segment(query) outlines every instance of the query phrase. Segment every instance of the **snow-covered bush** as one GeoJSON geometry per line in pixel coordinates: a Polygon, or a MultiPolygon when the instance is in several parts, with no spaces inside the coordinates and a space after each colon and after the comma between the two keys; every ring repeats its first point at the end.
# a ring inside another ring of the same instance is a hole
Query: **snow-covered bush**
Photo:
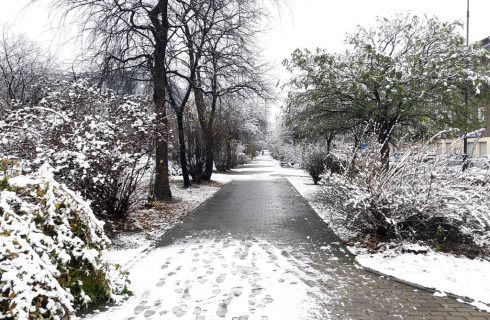
{"type": "Polygon", "coordinates": [[[34,169],[47,161],[55,170],[56,179],[68,185],[71,189],[81,192],[85,198],[91,200],[92,209],[98,214],[107,214],[113,217],[124,217],[132,205],[142,200],[136,197],[135,191],[146,171],[150,168],[153,136],[154,115],[149,109],[150,103],[145,97],[137,96],[118,97],[109,90],[101,90],[91,87],[87,80],[79,80],[74,82],[46,83],[44,87],[43,98],[37,105],[19,105],[0,122],[0,149],[3,157],[16,157],[34,169]]]}
{"type": "Polygon", "coordinates": [[[326,201],[333,205],[335,209],[343,213],[350,228],[360,233],[387,239],[423,240],[431,243],[437,248],[451,250],[466,254],[490,253],[490,179],[490,171],[472,168],[462,173],[461,166],[448,164],[441,156],[434,161],[420,161],[425,148],[418,148],[419,151],[407,151],[399,161],[391,163],[388,170],[368,152],[360,156],[356,166],[355,174],[332,175],[326,181],[326,201]]]}
{"type": "Polygon", "coordinates": [[[308,173],[312,178],[315,185],[320,181],[321,177],[320,176],[325,172],[325,168],[327,153],[322,150],[314,148],[310,148],[310,149],[306,151],[303,157],[301,164],[301,168],[308,172],[308,173]]]}
{"type": "Polygon", "coordinates": [[[109,244],[109,240],[105,237],[101,223],[95,217],[88,203],[64,185],[55,181],[49,166],[43,165],[38,172],[28,175],[10,177],[0,173],[0,319],[66,319],[78,309],[98,302],[112,300],[126,291],[126,276],[116,268],[110,265],[102,258],[101,253],[109,244]]]}

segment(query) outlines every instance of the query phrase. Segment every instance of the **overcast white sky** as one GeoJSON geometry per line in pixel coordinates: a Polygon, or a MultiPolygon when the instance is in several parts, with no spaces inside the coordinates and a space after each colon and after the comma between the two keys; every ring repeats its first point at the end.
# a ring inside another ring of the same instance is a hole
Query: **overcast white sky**
{"type": "MultiPolygon", "coordinates": [[[[319,47],[334,51],[341,51],[346,33],[354,31],[357,25],[369,25],[373,23],[377,16],[382,17],[390,16],[396,13],[410,11],[415,14],[437,15],[441,20],[455,21],[454,20],[466,21],[466,0],[310,0],[283,0],[284,4],[281,9],[271,8],[272,17],[264,28],[269,30],[263,38],[264,57],[272,63],[278,65],[296,48],[308,48],[312,49],[319,47]]],[[[64,45],[62,49],[56,49],[71,37],[62,34],[57,30],[58,23],[48,9],[49,0],[36,0],[33,5],[26,5],[33,0],[0,0],[2,3],[0,13],[0,24],[9,23],[15,31],[24,33],[29,37],[49,47],[63,58],[70,57],[79,46],[75,45],[64,45]]],[[[490,0],[470,0],[470,42],[476,41],[490,36],[490,0]]],[[[285,72],[278,67],[277,77],[284,78],[285,72]]]]}
{"type": "MultiPolygon", "coordinates": [[[[443,20],[460,20],[464,22],[466,17],[466,0],[314,0],[284,0],[285,5],[279,10],[272,8],[273,17],[265,28],[270,29],[264,38],[264,53],[267,59],[281,61],[285,58],[296,48],[311,48],[320,47],[338,51],[342,47],[345,34],[353,31],[358,24],[367,25],[372,24],[377,16],[389,16],[395,13],[410,11],[416,14],[436,15],[443,20]]],[[[24,33],[33,39],[40,41],[54,50],[58,45],[66,40],[58,33],[54,33],[58,24],[48,10],[49,0],[36,0],[31,6],[26,5],[33,0],[0,0],[2,3],[0,13],[0,24],[8,23],[17,31],[24,33]]],[[[490,35],[490,0],[470,0],[470,41],[479,40],[490,35]]],[[[62,51],[63,55],[69,56],[74,47],[62,51]]]]}

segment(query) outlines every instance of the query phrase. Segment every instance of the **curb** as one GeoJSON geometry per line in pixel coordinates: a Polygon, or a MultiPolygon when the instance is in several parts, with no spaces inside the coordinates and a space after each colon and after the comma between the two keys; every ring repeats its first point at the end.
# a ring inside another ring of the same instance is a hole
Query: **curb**
{"type": "MultiPolygon", "coordinates": [[[[482,304],[490,309],[490,305],[473,299],[468,297],[456,295],[456,294],[440,291],[434,288],[428,287],[415,283],[392,276],[362,265],[355,259],[356,255],[351,252],[347,250],[350,255],[354,258],[353,261],[354,264],[365,271],[390,280],[412,287],[419,290],[434,294],[436,292],[442,292],[448,297],[457,300],[461,300],[457,302],[465,303],[470,305],[480,312],[489,313],[490,315],[490,311],[483,310],[472,304],[473,302],[477,302],[482,304]]],[[[310,202],[299,192],[299,190],[285,177],[288,182],[308,205],[312,209],[318,219],[325,223],[325,222],[315,209],[311,206],[310,202]]],[[[342,244],[343,242],[331,228],[327,223],[326,225],[335,235],[342,244]]],[[[344,246],[348,246],[344,244],[344,246]]]]}
{"type": "Polygon", "coordinates": [[[479,312],[490,313],[489,311],[483,310],[472,304],[473,302],[477,302],[482,304],[490,308],[490,305],[473,299],[468,297],[456,295],[456,294],[440,291],[430,287],[428,287],[415,283],[405,280],[389,275],[368,267],[363,266],[355,260],[355,264],[367,272],[374,274],[380,277],[384,277],[385,278],[402,284],[407,285],[426,292],[431,293],[440,292],[444,293],[448,297],[457,300],[461,303],[465,303],[470,305],[479,311],[479,312]]]}

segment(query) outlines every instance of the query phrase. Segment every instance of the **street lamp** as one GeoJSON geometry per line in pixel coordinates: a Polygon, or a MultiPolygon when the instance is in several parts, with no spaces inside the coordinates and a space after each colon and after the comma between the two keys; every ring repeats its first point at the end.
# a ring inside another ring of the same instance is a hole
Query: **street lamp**
{"type": "MultiPolygon", "coordinates": [[[[466,43],[467,49],[469,46],[469,20],[470,16],[469,7],[469,0],[467,0],[467,12],[466,31],[466,43]]],[[[467,157],[468,155],[467,144],[467,135],[465,131],[463,139],[463,151],[464,157],[467,157]]],[[[468,101],[468,90],[469,89],[465,88],[465,106],[467,109],[468,101]]]]}

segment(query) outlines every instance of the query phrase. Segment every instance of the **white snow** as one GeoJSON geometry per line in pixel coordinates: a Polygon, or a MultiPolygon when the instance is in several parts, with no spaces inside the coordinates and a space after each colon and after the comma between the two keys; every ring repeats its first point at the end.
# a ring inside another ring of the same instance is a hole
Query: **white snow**
{"type": "MultiPolygon", "coordinates": [[[[481,310],[490,311],[490,261],[478,259],[473,260],[465,257],[457,257],[450,254],[440,253],[429,250],[426,254],[405,253],[401,251],[424,251],[429,248],[416,244],[404,244],[404,250],[393,249],[375,254],[367,254],[365,250],[351,246],[347,248],[354,254],[357,255],[356,260],[363,266],[394,277],[406,281],[437,290],[435,295],[442,296],[449,293],[475,300],[471,304],[481,310]]],[[[276,171],[286,177],[295,188],[309,203],[317,213],[341,239],[347,240],[355,234],[346,229],[344,219],[323,203],[321,198],[325,196],[325,189],[320,185],[313,185],[312,180],[304,170],[293,168],[281,168],[276,160],[276,171]]]]}
{"type": "Polygon", "coordinates": [[[298,320],[312,317],[319,302],[312,300],[320,296],[324,300],[328,298],[313,287],[308,286],[304,281],[312,276],[304,273],[300,262],[290,257],[284,257],[278,249],[264,241],[240,241],[229,238],[216,240],[202,240],[156,249],[132,267],[130,276],[134,296],[120,305],[103,312],[87,316],[87,319],[124,319],[135,316],[131,319],[221,319],[239,319],[298,320]]]}
{"type": "MultiPolygon", "coordinates": [[[[216,193],[222,186],[221,182],[216,184],[208,184],[194,185],[193,187],[185,189],[180,187],[181,177],[173,176],[172,181],[171,188],[173,196],[176,201],[165,205],[169,208],[169,216],[166,218],[160,210],[141,210],[132,214],[135,223],[141,223],[138,221],[144,221],[146,225],[141,232],[135,233],[126,233],[116,236],[112,241],[113,247],[105,252],[105,258],[112,263],[122,265],[125,269],[130,267],[150,250],[155,247],[155,241],[159,239],[166,231],[173,227],[176,223],[180,223],[182,218],[216,193]]],[[[229,181],[224,177],[220,179],[225,183],[229,181]]]]}
{"type": "Polygon", "coordinates": [[[442,297],[444,293],[449,293],[471,299],[483,306],[486,311],[490,311],[489,307],[481,303],[490,304],[490,262],[479,259],[472,260],[465,257],[457,257],[451,254],[441,253],[430,251],[424,254],[403,253],[396,249],[391,249],[375,254],[360,254],[356,256],[356,260],[363,266],[403,280],[436,290],[436,295],[442,297]]]}
{"type": "MultiPolygon", "coordinates": [[[[255,308],[248,320],[261,319],[264,315],[271,319],[300,319],[308,312],[313,312],[314,302],[310,298],[312,288],[305,286],[301,279],[305,277],[299,262],[294,263],[275,253],[276,261],[272,262],[269,252],[278,252],[271,245],[263,242],[242,243],[231,240],[226,243],[208,242],[177,245],[152,251],[145,257],[148,247],[144,246],[126,251],[140,258],[131,260],[130,276],[135,296],[121,306],[112,308],[109,312],[88,317],[92,319],[125,318],[136,312],[136,318],[142,318],[147,314],[150,318],[181,319],[202,319],[197,316],[204,316],[208,319],[217,319],[226,310],[226,319],[248,315],[251,308],[255,308]],[[253,287],[260,285],[263,289],[258,296],[252,297],[253,287]],[[228,274],[222,281],[217,281],[221,274],[228,274]],[[239,256],[248,250],[244,259],[239,256]]],[[[425,254],[403,253],[401,248],[389,249],[381,253],[371,254],[359,248],[349,247],[350,251],[357,255],[357,260],[361,265],[397,278],[436,290],[435,296],[444,296],[448,293],[473,299],[471,304],[482,310],[490,311],[490,262],[477,259],[473,260],[448,254],[434,252],[430,250],[425,254]]],[[[229,174],[213,174],[213,180],[222,183],[227,183],[233,180],[266,180],[285,177],[342,239],[346,240],[352,235],[342,223],[343,219],[321,202],[325,192],[321,186],[313,185],[311,178],[302,170],[295,168],[281,168],[278,163],[267,155],[256,158],[266,167],[259,168],[245,165],[229,174]]],[[[179,189],[176,194],[184,201],[194,199],[195,205],[205,200],[218,190],[208,193],[203,190],[188,196],[187,190],[179,189]]],[[[405,251],[423,251],[427,248],[414,244],[405,246],[405,251]]],[[[113,251],[111,261],[125,260],[116,256],[128,257],[124,253],[113,251]]]]}

